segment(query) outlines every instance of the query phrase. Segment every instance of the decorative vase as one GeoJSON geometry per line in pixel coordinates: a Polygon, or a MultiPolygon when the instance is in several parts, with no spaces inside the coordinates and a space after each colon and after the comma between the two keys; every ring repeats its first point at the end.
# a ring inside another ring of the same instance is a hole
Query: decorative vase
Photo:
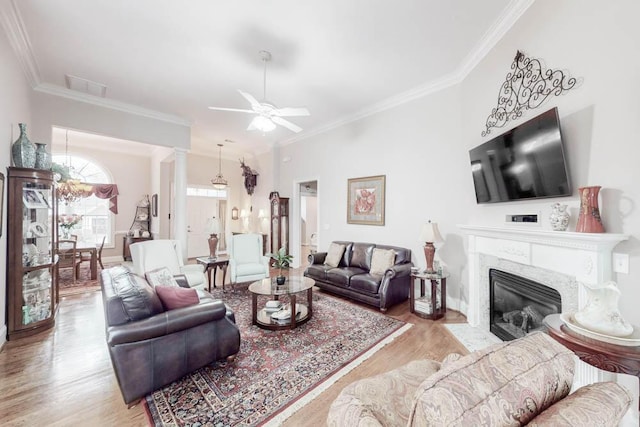
{"type": "Polygon", "coordinates": [[[277,285],[283,285],[285,282],[287,277],[280,275],[276,277],[276,281],[277,285]]]}
{"type": "Polygon", "coordinates": [[[28,138],[26,134],[26,124],[22,123],[19,123],[20,133],[19,137],[12,145],[12,158],[15,167],[34,168],[36,161],[36,149],[33,143],[28,138]]]}
{"type": "Polygon", "coordinates": [[[618,307],[620,292],[615,282],[611,281],[600,284],[594,284],[582,283],[587,292],[588,300],[584,308],[574,314],[575,320],[589,330],[610,336],[619,337],[623,337],[631,335],[634,330],[632,325],[625,321],[620,314],[618,307]]]}
{"type": "Polygon", "coordinates": [[[580,200],[581,201],[578,221],[576,228],[576,232],[595,233],[602,233],[605,231],[601,220],[598,204],[598,197],[601,186],[591,186],[589,187],[583,187],[579,188],[580,200]]]}
{"type": "Polygon", "coordinates": [[[569,223],[570,215],[567,210],[568,205],[563,205],[559,203],[552,204],[552,211],[550,215],[550,221],[553,231],[565,231],[568,227],[569,223]]]}
{"type": "Polygon", "coordinates": [[[71,238],[71,229],[64,227],[62,229],[62,239],[66,240],[70,240],[71,238]]]}
{"type": "Polygon", "coordinates": [[[35,168],[38,169],[50,170],[52,165],[51,158],[50,154],[46,151],[46,144],[42,143],[35,143],[36,147],[35,158],[36,158],[35,163],[35,168]]]}
{"type": "Polygon", "coordinates": [[[217,234],[211,234],[208,240],[208,241],[210,252],[209,258],[214,259],[216,258],[216,252],[217,248],[218,240],[217,234]]]}

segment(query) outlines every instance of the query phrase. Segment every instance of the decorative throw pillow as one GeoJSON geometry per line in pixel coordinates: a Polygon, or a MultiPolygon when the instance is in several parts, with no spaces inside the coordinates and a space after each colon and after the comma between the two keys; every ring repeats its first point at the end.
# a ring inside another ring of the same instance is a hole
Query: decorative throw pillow
{"type": "Polygon", "coordinates": [[[335,243],[331,243],[325,259],[324,264],[331,267],[337,268],[343,255],[345,250],[345,245],[335,243]]]}
{"type": "Polygon", "coordinates": [[[199,298],[196,289],[166,286],[159,285],[154,288],[163,305],[166,310],[171,310],[188,306],[198,304],[199,298]]]}
{"type": "Polygon", "coordinates": [[[395,263],[395,251],[392,249],[386,250],[374,248],[373,250],[371,264],[370,274],[375,275],[384,275],[387,269],[391,268],[395,263]]]}
{"type": "Polygon", "coordinates": [[[154,287],[158,286],[179,287],[179,285],[167,267],[162,267],[157,269],[145,272],[145,277],[148,282],[154,287]]]}

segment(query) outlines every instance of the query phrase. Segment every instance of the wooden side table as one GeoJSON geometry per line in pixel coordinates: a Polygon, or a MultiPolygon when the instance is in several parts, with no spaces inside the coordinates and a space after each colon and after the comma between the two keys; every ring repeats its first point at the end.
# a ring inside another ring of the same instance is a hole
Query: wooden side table
{"type": "Polygon", "coordinates": [[[219,268],[223,271],[222,285],[223,291],[225,286],[227,268],[229,261],[227,254],[222,256],[218,256],[215,258],[205,257],[201,257],[195,258],[198,264],[204,265],[205,269],[205,274],[207,274],[209,284],[208,289],[211,293],[212,284],[214,288],[216,287],[215,282],[217,269],[219,268]],[[212,270],[213,272],[213,281],[212,278],[212,270]]]}
{"type": "Polygon", "coordinates": [[[606,342],[593,339],[579,334],[569,329],[560,318],[560,314],[553,314],[546,317],[543,322],[546,327],[550,336],[571,350],[583,361],[600,369],[616,373],[622,373],[632,375],[640,378],[640,346],[624,346],[611,344],[606,342]]]}
{"type": "Polygon", "coordinates": [[[447,273],[442,274],[434,273],[411,273],[410,300],[410,312],[427,319],[436,320],[442,318],[446,312],[446,283],[447,273]],[[430,299],[426,300],[430,303],[431,310],[416,310],[416,301],[425,298],[425,281],[429,281],[431,285],[430,295],[430,299]],[[420,280],[420,295],[416,299],[415,290],[415,280],[420,280]],[[439,307],[437,305],[438,296],[439,294],[441,303],[439,307]]]}

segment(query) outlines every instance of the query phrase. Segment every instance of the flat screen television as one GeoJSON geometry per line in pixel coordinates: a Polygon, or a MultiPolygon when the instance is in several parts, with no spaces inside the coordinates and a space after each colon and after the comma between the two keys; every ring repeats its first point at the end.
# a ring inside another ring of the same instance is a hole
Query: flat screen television
{"type": "Polygon", "coordinates": [[[557,110],[554,108],[470,150],[471,167],[478,204],[564,196],[570,196],[572,192],[561,134],[557,110]]]}

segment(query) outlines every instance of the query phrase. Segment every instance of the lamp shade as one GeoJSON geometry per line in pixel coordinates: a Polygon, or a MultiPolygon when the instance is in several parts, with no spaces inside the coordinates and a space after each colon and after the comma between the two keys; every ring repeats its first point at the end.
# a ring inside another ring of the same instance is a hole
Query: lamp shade
{"type": "Polygon", "coordinates": [[[208,219],[206,225],[206,229],[209,234],[218,234],[220,230],[220,223],[218,219],[218,218],[213,217],[208,219]]]}
{"type": "Polygon", "coordinates": [[[264,209],[260,209],[258,214],[258,218],[262,219],[266,219],[267,217],[266,213],[264,209]]]}
{"type": "Polygon", "coordinates": [[[423,225],[420,235],[420,241],[424,242],[428,242],[435,243],[445,241],[440,234],[437,224],[430,221],[423,225]]]}
{"type": "Polygon", "coordinates": [[[249,216],[246,210],[244,209],[242,209],[240,214],[240,218],[248,218],[249,216]]]}

